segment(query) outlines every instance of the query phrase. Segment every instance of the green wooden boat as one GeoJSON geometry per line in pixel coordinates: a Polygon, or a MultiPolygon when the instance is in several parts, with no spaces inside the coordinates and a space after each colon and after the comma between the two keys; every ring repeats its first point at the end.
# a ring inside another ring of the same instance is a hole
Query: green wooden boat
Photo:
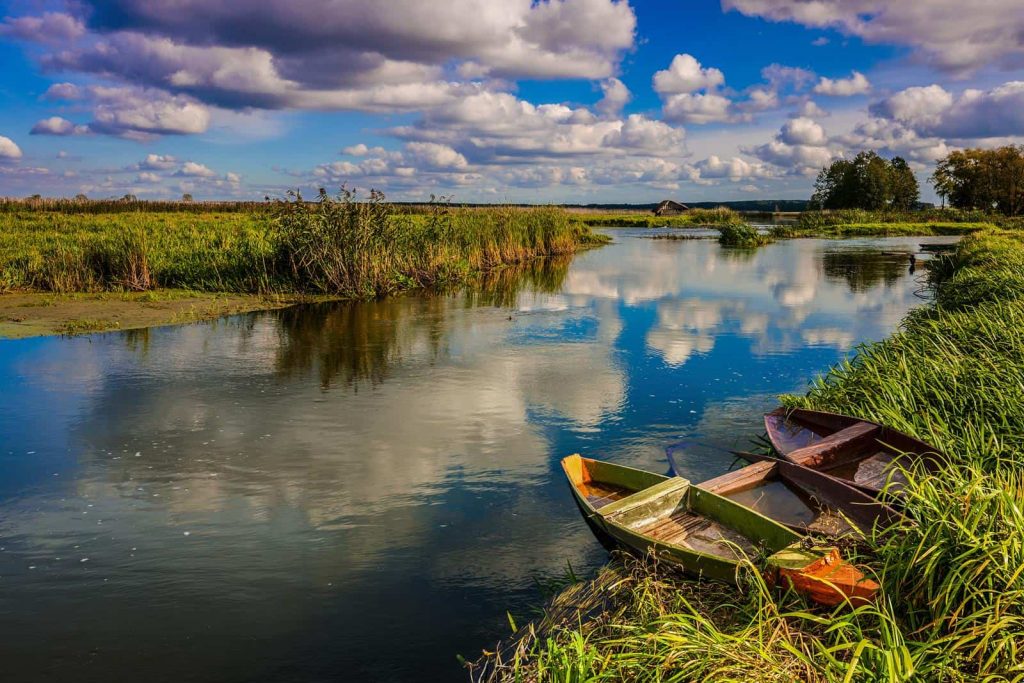
{"type": "Polygon", "coordinates": [[[733,501],[701,488],[680,477],[668,477],[628,467],[572,455],[561,461],[576,503],[593,530],[629,550],[676,563],[692,575],[735,584],[741,562],[748,557],[752,562],[766,556],[764,564],[770,579],[782,575],[795,588],[826,604],[838,604],[848,599],[857,603],[872,599],[879,586],[839,558],[835,548],[806,548],[802,536],[783,525],[733,501]]]}

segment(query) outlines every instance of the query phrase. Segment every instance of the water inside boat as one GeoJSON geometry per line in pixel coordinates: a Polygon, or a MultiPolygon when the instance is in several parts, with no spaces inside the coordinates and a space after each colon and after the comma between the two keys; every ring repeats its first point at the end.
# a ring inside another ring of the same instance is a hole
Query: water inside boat
{"type": "Polygon", "coordinates": [[[892,488],[899,489],[907,484],[907,479],[904,473],[898,468],[892,467],[893,462],[897,459],[897,455],[886,451],[880,451],[865,458],[827,470],[828,474],[833,476],[851,481],[859,485],[875,489],[881,489],[888,484],[892,488]]]}
{"type": "Polygon", "coordinates": [[[755,556],[757,548],[753,541],[737,532],[715,521],[686,509],[681,509],[668,516],[645,521],[631,526],[636,532],[660,542],[684,547],[694,551],[732,560],[755,556]]]}
{"type": "Polygon", "coordinates": [[[776,447],[782,452],[787,453],[817,443],[827,436],[828,432],[823,430],[819,431],[786,418],[780,415],[767,416],[777,431],[777,440],[776,447]]]}
{"type": "Polygon", "coordinates": [[[840,535],[854,532],[855,528],[841,514],[822,505],[815,500],[777,480],[761,481],[755,486],[735,492],[723,492],[723,496],[788,526],[803,528],[813,532],[831,535],[840,535]]]}

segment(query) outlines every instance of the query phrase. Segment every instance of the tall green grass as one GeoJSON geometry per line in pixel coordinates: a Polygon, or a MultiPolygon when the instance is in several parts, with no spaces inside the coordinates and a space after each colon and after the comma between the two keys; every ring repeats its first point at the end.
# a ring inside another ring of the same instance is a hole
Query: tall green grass
{"type": "Polygon", "coordinates": [[[118,291],[173,287],[207,291],[324,293],[348,297],[370,297],[416,287],[458,283],[495,266],[523,261],[534,257],[568,253],[603,240],[561,209],[496,207],[488,209],[455,209],[437,204],[424,213],[400,213],[377,192],[364,201],[345,190],[336,198],[323,193],[312,203],[297,196],[231,213],[181,211],[82,213],[43,209],[0,212],[0,292],[18,289],[63,292],[118,291]]]}
{"type": "Polygon", "coordinates": [[[859,559],[882,583],[882,600],[876,605],[832,612],[805,606],[795,597],[767,593],[755,572],[739,594],[678,578],[658,568],[615,563],[592,581],[569,588],[563,599],[576,600],[574,609],[556,601],[535,632],[518,633],[509,646],[483,661],[477,677],[486,680],[792,681],[1024,681],[1024,239],[1014,233],[988,232],[963,239],[954,255],[938,263],[930,274],[935,303],[908,314],[901,329],[889,339],[860,347],[856,355],[817,380],[806,395],[784,397],[784,403],[841,412],[879,421],[935,444],[950,460],[939,476],[908,476],[904,524],[873,534],[859,559]]]}

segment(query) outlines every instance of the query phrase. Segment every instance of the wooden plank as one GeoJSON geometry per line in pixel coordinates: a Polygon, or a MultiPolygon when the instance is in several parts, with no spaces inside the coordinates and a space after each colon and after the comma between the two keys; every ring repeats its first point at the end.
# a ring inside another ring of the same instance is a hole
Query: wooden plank
{"type": "Polygon", "coordinates": [[[696,485],[704,490],[721,495],[742,490],[757,484],[770,477],[776,466],[776,462],[766,461],[753,464],[708,480],[696,485]]]}
{"type": "Polygon", "coordinates": [[[660,498],[673,495],[680,491],[684,491],[691,485],[688,480],[678,477],[673,477],[619,500],[602,510],[602,514],[606,516],[614,515],[619,516],[632,511],[642,506],[647,506],[657,502],[660,498]]]}
{"type": "Polygon", "coordinates": [[[861,422],[837,432],[812,445],[792,451],[786,458],[792,462],[809,467],[820,466],[830,458],[845,450],[854,448],[857,444],[876,435],[880,430],[880,426],[867,422],[861,422]]]}

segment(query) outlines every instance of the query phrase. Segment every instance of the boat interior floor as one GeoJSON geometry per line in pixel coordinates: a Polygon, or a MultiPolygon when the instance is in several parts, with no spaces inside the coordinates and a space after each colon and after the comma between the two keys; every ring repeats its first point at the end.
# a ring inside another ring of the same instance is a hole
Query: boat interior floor
{"type": "Polygon", "coordinates": [[[578,485],[579,490],[585,497],[588,502],[597,510],[611,503],[635,493],[635,491],[610,484],[593,481],[589,481],[578,485]]]}
{"type": "Polygon", "coordinates": [[[881,489],[888,484],[897,488],[906,485],[907,480],[903,472],[896,468],[891,467],[898,455],[886,451],[879,451],[851,463],[843,463],[834,468],[823,470],[829,474],[840,478],[849,480],[859,485],[875,489],[881,489]]]}
{"type": "Polygon", "coordinates": [[[632,527],[636,532],[663,543],[681,546],[691,550],[731,560],[738,560],[746,557],[755,557],[757,546],[749,539],[737,532],[715,521],[686,509],[681,509],[668,516],[645,520],[632,527]]]}

